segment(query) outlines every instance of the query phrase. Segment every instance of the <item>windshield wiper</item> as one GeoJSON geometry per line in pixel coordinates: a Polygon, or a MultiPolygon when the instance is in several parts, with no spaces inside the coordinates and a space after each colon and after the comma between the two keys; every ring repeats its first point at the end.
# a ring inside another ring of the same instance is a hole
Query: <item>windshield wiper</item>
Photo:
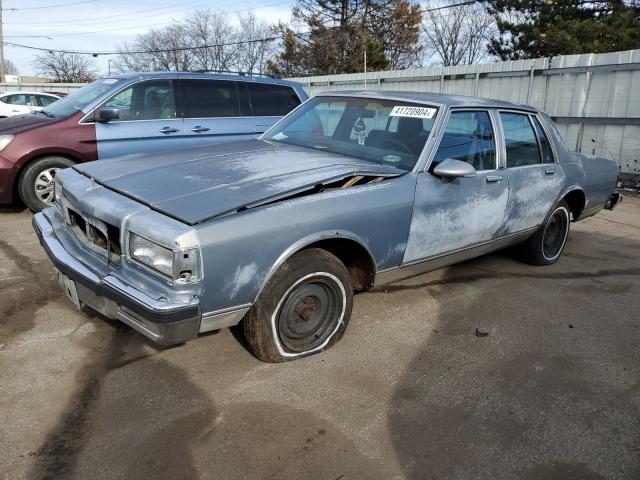
{"type": "Polygon", "coordinates": [[[50,118],[56,118],[54,114],[51,113],[44,110],[41,110],[37,111],[32,112],[34,113],[42,114],[50,118]]]}

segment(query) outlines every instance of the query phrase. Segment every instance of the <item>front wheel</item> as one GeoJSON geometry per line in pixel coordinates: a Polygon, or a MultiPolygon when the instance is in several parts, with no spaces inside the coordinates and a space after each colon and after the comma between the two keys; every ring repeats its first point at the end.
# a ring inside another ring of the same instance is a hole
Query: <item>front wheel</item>
{"type": "Polygon", "coordinates": [[[341,338],[350,319],[353,303],[353,289],[349,272],[341,261],[331,253],[321,249],[313,248],[299,252],[284,262],[269,281],[243,321],[244,336],[253,354],[260,360],[271,363],[282,362],[317,353],[327,349],[341,338]]]}
{"type": "Polygon", "coordinates": [[[18,191],[21,199],[28,208],[34,212],[38,212],[52,205],[54,200],[54,180],[59,170],[73,166],[74,162],[68,158],[53,156],[40,158],[28,165],[20,177],[18,187],[18,191]]]}
{"type": "Polygon", "coordinates": [[[560,256],[565,246],[568,237],[570,222],[570,213],[568,204],[562,199],[555,207],[543,225],[538,229],[534,235],[523,244],[523,252],[525,261],[534,265],[549,265],[555,263],[560,256]]]}

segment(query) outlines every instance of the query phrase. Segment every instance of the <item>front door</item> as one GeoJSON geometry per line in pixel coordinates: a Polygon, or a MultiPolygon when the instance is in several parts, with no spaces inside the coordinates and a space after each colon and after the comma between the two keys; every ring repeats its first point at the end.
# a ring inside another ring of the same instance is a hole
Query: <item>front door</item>
{"type": "Polygon", "coordinates": [[[96,137],[98,149],[98,158],[103,159],[132,154],[149,153],[180,149],[184,147],[183,128],[183,120],[176,115],[176,106],[172,80],[151,80],[137,83],[128,87],[116,94],[96,109],[96,113],[101,108],[117,108],[119,112],[119,119],[104,123],[96,123],[96,137]]]}
{"type": "Polygon", "coordinates": [[[256,137],[254,130],[254,119],[246,107],[241,110],[241,104],[238,93],[238,86],[236,81],[208,79],[179,79],[184,119],[185,147],[192,147],[233,141],[246,140],[256,137]]]}
{"type": "Polygon", "coordinates": [[[489,112],[485,110],[453,110],[449,117],[445,131],[428,172],[422,172],[418,175],[413,214],[403,263],[412,263],[458,251],[493,240],[502,227],[508,200],[508,184],[503,169],[499,169],[495,132],[489,112]],[[448,158],[469,162],[478,171],[475,177],[450,179],[440,178],[431,173],[437,164],[448,158]]]}
{"type": "Polygon", "coordinates": [[[547,136],[536,116],[523,112],[500,112],[506,152],[506,170],[510,191],[510,196],[503,234],[516,233],[539,226],[551,209],[554,201],[558,198],[561,188],[564,183],[564,172],[555,161],[552,149],[547,136]]]}

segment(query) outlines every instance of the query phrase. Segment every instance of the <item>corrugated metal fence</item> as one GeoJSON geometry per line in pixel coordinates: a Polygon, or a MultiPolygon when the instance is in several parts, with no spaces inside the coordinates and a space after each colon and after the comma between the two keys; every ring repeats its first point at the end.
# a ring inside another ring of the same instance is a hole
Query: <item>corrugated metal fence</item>
{"type": "Polygon", "coordinates": [[[25,90],[23,91],[40,92],[51,92],[53,93],[58,92],[67,94],[85,85],[84,83],[41,83],[43,82],[33,83],[22,82],[18,83],[0,83],[0,91],[3,92],[25,90]]]}
{"type": "MultiPolygon", "coordinates": [[[[477,96],[533,105],[549,113],[555,120],[570,148],[587,153],[613,158],[620,166],[623,173],[640,175],[640,49],[622,52],[561,56],[551,58],[438,68],[431,68],[376,72],[365,74],[350,74],[297,78],[292,79],[302,83],[310,95],[330,90],[363,89],[417,91],[477,96]]],[[[21,90],[71,92],[83,84],[26,83],[17,84],[0,84],[0,91],[21,90]]]]}
{"type": "Polygon", "coordinates": [[[310,95],[329,90],[342,90],[363,89],[417,91],[477,96],[533,105],[546,111],[553,117],[570,148],[581,152],[613,158],[620,166],[623,173],[640,174],[640,49],[622,52],[562,56],[551,58],[438,68],[431,68],[378,72],[364,73],[298,78],[291,79],[302,83],[310,95]]]}

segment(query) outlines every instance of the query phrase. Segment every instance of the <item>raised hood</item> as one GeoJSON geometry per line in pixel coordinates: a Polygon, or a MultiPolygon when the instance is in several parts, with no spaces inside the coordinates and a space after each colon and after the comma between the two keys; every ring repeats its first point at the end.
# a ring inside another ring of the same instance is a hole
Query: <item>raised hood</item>
{"type": "Polygon", "coordinates": [[[138,201],[158,211],[191,225],[240,209],[294,194],[319,184],[353,175],[396,176],[406,173],[396,168],[312,149],[296,147],[257,140],[196,148],[150,156],[129,157],[120,159],[99,161],[76,165],[76,170],[92,178],[98,183],[138,201]]]}

